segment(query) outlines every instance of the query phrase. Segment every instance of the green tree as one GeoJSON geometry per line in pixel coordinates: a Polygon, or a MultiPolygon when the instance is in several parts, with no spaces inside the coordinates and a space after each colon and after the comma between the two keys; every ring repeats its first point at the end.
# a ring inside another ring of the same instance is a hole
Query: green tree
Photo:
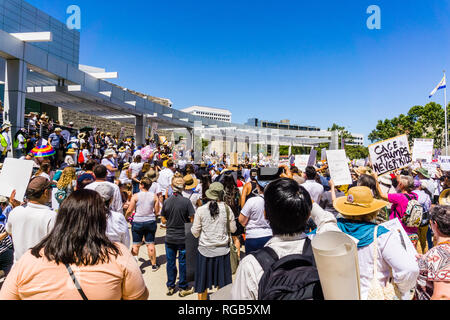
{"type": "Polygon", "coordinates": [[[367,147],[358,145],[346,145],[345,148],[346,153],[347,157],[351,160],[360,159],[364,159],[368,157],[369,155],[369,151],[367,147]]]}
{"type": "Polygon", "coordinates": [[[369,134],[368,138],[373,142],[385,140],[399,135],[406,134],[408,135],[409,141],[412,145],[414,138],[427,138],[434,139],[434,144],[435,148],[440,148],[444,147],[445,112],[442,106],[433,102],[431,102],[424,106],[419,105],[412,107],[406,115],[402,114],[392,119],[379,120],[375,129],[369,134]]]}

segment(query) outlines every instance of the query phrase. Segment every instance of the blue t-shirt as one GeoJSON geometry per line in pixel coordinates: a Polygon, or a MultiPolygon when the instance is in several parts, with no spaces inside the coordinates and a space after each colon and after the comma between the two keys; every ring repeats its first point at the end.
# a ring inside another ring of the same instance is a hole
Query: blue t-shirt
{"type": "Polygon", "coordinates": [[[51,138],[51,144],[54,149],[59,149],[60,147],[62,137],[54,133],[53,132],[50,136],[49,134],[49,141],[51,138]]]}

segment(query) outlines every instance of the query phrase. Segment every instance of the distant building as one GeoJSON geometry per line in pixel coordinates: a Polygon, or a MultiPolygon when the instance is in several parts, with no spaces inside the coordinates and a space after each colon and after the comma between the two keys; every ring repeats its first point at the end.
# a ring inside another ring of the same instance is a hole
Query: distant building
{"type": "Polygon", "coordinates": [[[359,134],[351,133],[352,137],[352,139],[347,139],[345,143],[347,145],[358,145],[363,146],[365,141],[364,140],[364,136],[363,134],[359,134]]]}
{"type": "Polygon", "coordinates": [[[188,113],[194,115],[209,119],[220,121],[231,123],[232,119],[232,114],[229,110],[220,108],[207,107],[203,106],[193,106],[188,108],[182,109],[180,111],[188,113]]]}
{"type": "Polygon", "coordinates": [[[246,125],[264,128],[276,129],[285,130],[306,131],[321,131],[321,129],[317,127],[311,126],[296,125],[292,125],[290,124],[290,120],[283,120],[279,122],[273,122],[264,120],[260,120],[256,118],[252,118],[247,121],[246,125]]]}

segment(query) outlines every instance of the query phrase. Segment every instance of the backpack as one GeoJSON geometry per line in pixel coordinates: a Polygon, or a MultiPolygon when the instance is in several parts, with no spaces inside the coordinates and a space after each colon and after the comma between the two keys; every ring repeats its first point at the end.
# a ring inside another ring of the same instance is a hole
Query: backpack
{"type": "Polygon", "coordinates": [[[263,269],[264,273],[259,283],[258,295],[259,299],[264,301],[285,300],[324,300],[323,294],[310,240],[306,238],[302,255],[290,255],[280,259],[274,250],[269,247],[265,247],[258,251],[252,253],[263,269]]]}
{"type": "Polygon", "coordinates": [[[401,219],[399,213],[397,209],[396,216],[397,214],[399,218],[403,222],[405,226],[410,227],[419,227],[421,224],[423,216],[423,208],[420,204],[416,199],[410,197],[409,195],[405,194],[408,200],[408,204],[404,215],[401,219]]]}

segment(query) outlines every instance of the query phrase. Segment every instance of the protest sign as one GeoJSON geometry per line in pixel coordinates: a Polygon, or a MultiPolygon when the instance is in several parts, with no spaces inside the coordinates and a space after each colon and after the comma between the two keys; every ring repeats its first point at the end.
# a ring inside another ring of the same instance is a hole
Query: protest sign
{"type": "Polygon", "coordinates": [[[432,162],[433,156],[433,150],[434,140],[432,139],[414,139],[412,158],[413,161],[419,161],[424,160],[429,163],[432,162]]]}
{"type": "Polygon", "coordinates": [[[296,155],[295,158],[295,165],[299,170],[304,171],[308,165],[309,157],[311,156],[307,155],[296,155]]]}
{"type": "Polygon", "coordinates": [[[401,169],[411,164],[412,159],[408,142],[408,138],[406,135],[402,135],[373,144],[369,146],[369,152],[374,171],[378,174],[381,175],[397,169],[401,169]]]}
{"type": "Polygon", "coordinates": [[[351,184],[352,180],[350,171],[345,150],[328,150],[327,153],[327,159],[330,172],[331,178],[336,186],[347,185],[351,184]]]}
{"type": "Polygon", "coordinates": [[[325,148],[323,148],[321,152],[321,161],[326,161],[326,155],[327,149],[325,148]]]}
{"type": "Polygon", "coordinates": [[[230,159],[231,165],[236,166],[238,165],[238,153],[234,152],[233,151],[230,155],[230,159]]]}
{"type": "Polygon", "coordinates": [[[431,178],[434,178],[436,176],[437,172],[437,163],[424,163],[423,162],[422,167],[427,170],[431,178]]]}
{"type": "Polygon", "coordinates": [[[379,225],[382,226],[386,228],[390,231],[394,231],[398,236],[402,245],[405,250],[410,256],[415,257],[417,253],[416,249],[412,243],[409,239],[409,237],[405,231],[399,219],[395,218],[379,225]]]}
{"type": "Polygon", "coordinates": [[[358,167],[362,167],[366,166],[366,160],[364,159],[359,159],[355,161],[355,165],[358,167]]]}
{"type": "Polygon", "coordinates": [[[23,202],[25,194],[27,188],[32,174],[33,166],[33,161],[25,160],[20,160],[11,158],[7,158],[3,166],[2,170],[0,174],[0,196],[10,197],[13,190],[16,190],[16,194],[15,199],[21,202],[23,202]]]}
{"type": "Polygon", "coordinates": [[[312,149],[310,154],[308,162],[308,166],[315,166],[316,162],[317,152],[318,154],[317,150],[313,149],[312,149]]]}
{"type": "Polygon", "coordinates": [[[440,166],[442,171],[450,171],[450,156],[439,156],[439,160],[440,166]]]}

